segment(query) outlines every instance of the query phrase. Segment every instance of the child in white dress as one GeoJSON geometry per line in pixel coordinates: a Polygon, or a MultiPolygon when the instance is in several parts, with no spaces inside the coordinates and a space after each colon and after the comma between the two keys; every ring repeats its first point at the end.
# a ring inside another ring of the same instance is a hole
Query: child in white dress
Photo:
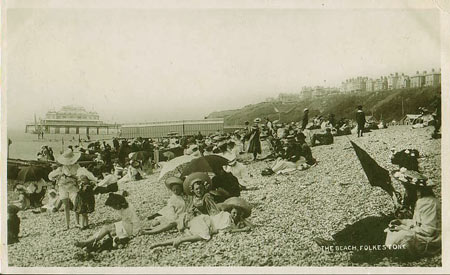
{"type": "Polygon", "coordinates": [[[142,233],[143,235],[160,233],[171,229],[176,227],[177,223],[176,221],[181,213],[183,212],[185,205],[185,200],[183,196],[183,182],[180,178],[176,177],[169,177],[165,182],[167,188],[171,190],[173,194],[167,201],[167,205],[160,210],[157,217],[153,220],[152,227],[147,229],[144,229],[142,233]]]}

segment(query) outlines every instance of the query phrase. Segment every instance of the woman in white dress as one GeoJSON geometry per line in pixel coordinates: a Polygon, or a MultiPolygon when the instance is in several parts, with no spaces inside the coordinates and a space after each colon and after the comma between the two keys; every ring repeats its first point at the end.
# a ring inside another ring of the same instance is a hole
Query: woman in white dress
{"type": "Polygon", "coordinates": [[[396,245],[405,248],[409,256],[416,258],[425,255],[432,254],[441,250],[441,231],[438,224],[438,211],[439,203],[432,190],[433,183],[418,172],[403,169],[399,172],[395,173],[394,177],[405,183],[414,185],[417,189],[417,199],[412,219],[396,219],[391,221],[388,228],[384,231],[388,233],[387,234],[385,245],[389,247],[396,245]]]}

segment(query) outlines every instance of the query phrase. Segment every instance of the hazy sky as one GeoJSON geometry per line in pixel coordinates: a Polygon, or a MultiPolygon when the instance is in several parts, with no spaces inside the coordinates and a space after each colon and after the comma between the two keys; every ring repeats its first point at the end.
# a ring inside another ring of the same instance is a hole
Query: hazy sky
{"type": "Polygon", "coordinates": [[[236,108],[276,96],[281,92],[297,92],[305,85],[339,85],[345,78],[362,75],[374,78],[394,72],[413,74],[417,70],[429,70],[440,67],[440,42],[439,13],[435,10],[313,10],[253,9],[217,10],[173,9],[169,10],[141,9],[8,9],[7,14],[7,55],[5,73],[7,80],[7,108],[8,126],[23,128],[25,123],[33,121],[33,113],[42,116],[51,108],[58,110],[62,105],[76,104],[98,112],[103,120],[110,122],[138,122],[181,119],[201,119],[212,111],[236,108]]]}

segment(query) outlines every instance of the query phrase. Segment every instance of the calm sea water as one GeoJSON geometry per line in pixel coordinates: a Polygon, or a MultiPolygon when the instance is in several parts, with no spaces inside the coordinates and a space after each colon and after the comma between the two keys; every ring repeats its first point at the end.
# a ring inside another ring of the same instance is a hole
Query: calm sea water
{"type": "MultiPolygon", "coordinates": [[[[38,138],[36,134],[30,134],[15,130],[8,130],[7,135],[12,141],[12,143],[9,147],[9,158],[28,160],[37,160],[37,154],[40,150],[41,146],[46,145],[52,147],[52,148],[56,157],[57,156],[70,145],[79,145],[78,135],[45,134],[43,140],[38,138]]],[[[112,145],[112,136],[100,135],[91,136],[91,140],[106,139],[106,142],[112,145]]],[[[85,142],[80,143],[86,148],[89,143],[85,142]]],[[[81,136],[81,139],[86,139],[86,136],[81,136]]]]}

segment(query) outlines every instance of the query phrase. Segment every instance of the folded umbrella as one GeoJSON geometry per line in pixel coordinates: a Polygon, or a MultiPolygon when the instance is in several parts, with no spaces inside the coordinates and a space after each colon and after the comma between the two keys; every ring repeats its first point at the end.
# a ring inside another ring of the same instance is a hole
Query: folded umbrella
{"type": "Polygon", "coordinates": [[[210,155],[202,157],[201,157],[194,159],[188,163],[188,165],[183,169],[182,176],[187,176],[195,172],[208,172],[217,173],[220,169],[224,169],[222,167],[228,164],[228,160],[224,157],[217,155],[210,155]]]}
{"type": "Polygon", "coordinates": [[[354,142],[350,141],[352,145],[366,175],[369,181],[372,186],[377,186],[381,188],[387,192],[391,197],[395,190],[391,183],[391,179],[388,171],[380,166],[378,164],[369,154],[358,146],[354,142]]]}
{"type": "Polygon", "coordinates": [[[181,174],[182,169],[180,167],[188,163],[194,159],[195,159],[195,157],[188,155],[182,155],[182,156],[174,158],[163,165],[158,180],[161,180],[167,173],[172,171],[176,169],[178,169],[181,174]]]}

